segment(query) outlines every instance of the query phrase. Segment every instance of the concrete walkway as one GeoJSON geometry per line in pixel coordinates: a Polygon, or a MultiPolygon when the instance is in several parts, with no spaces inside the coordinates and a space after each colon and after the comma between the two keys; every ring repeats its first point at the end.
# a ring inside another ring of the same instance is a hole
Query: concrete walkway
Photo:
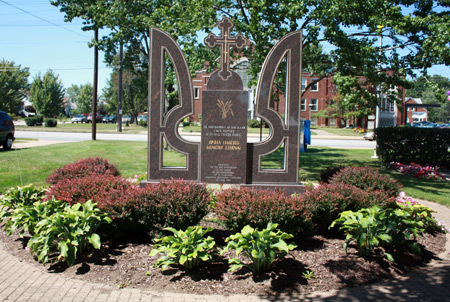
{"type": "MultiPolygon", "coordinates": [[[[358,287],[328,292],[318,292],[308,295],[304,295],[296,293],[273,296],[236,295],[228,296],[179,294],[175,293],[160,293],[149,290],[131,289],[118,289],[108,285],[92,283],[66,278],[57,274],[47,272],[44,267],[37,267],[19,260],[4,249],[2,241],[0,244],[0,301],[154,301],[179,301],[183,302],[194,301],[230,301],[234,302],[245,301],[364,301],[450,301],[450,235],[447,233],[447,240],[446,251],[439,256],[439,260],[434,261],[425,267],[417,269],[399,278],[358,287]]],[[[438,212],[434,216],[450,227],[450,209],[441,205],[425,201],[420,201],[438,212]]]]}

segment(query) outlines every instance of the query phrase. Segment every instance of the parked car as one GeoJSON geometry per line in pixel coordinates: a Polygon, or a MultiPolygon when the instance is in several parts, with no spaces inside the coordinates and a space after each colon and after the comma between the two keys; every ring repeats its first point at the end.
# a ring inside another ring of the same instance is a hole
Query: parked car
{"type": "MultiPolygon", "coordinates": [[[[104,118],[100,115],[97,115],[96,118],[96,123],[101,123],[103,119],[104,118]]],[[[87,116],[87,121],[88,123],[92,123],[92,114],[89,114],[88,118],[87,116]]]]}
{"type": "Polygon", "coordinates": [[[87,122],[86,117],[82,114],[78,114],[74,116],[71,120],[72,123],[85,123],[87,122]]]}
{"type": "Polygon", "coordinates": [[[137,119],[138,123],[142,121],[147,122],[148,122],[148,115],[146,114],[142,114],[138,116],[137,119]]]}
{"type": "Polygon", "coordinates": [[[13,141],[15,140],[15,129],[14,124],[11,118],[6,112],[0,111],[0,143],[6,151],[12,148],[13,141]]]}
{"type": "Polygon", "coordinates": [[[110,115],[108,116],[104,116],[103,119],[103,123],[116,123],[117,119],[117,115],[110,115]]]}
{"type": "Polygon", "coordinates": [[[444,124],[439,126],[439,128],[450,128],[450,123],[446,124],[444,124]]]}
{"type": "Polygon", "coordinates": [[[128,123],[128,124],[133,122],[133,117],[130,115],[123,115],[122,118],[122,123],[128,123]]]}
{"type": "Polygon", "coordinates": [[[413,122],[412,127],[423,128],[433,128],[437,127],[437,124],[427,121],[423,121],[421,122],[414,123],[413,122]]]}
{"type": "Polygon", "coordinates": [[[368,132],[364,134],[363,137],[366,140],[373,141],[375,139],[375,135],[374,132],[368,132]]]}

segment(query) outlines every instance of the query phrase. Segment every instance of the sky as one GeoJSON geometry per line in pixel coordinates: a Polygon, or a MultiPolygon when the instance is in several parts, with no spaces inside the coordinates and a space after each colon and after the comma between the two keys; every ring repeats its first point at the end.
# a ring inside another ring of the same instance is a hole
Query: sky
{"type": "MultiPolygon", "coordinates": [[[[0,0],[0,59],[12,61],[24,67],[30,68],[29,84],[33,81],[34,77],[39,73],[43,74],[50,69],[59,76],[65,88],[69,88],[72,84],[81,85],[93,82],[94,50],[88,47],[88,43],[93,39],[93,31],[82,32],[82,19],[75,19],[70,23],[64,22],[64,14],[60,12],[58,8],[51,5],[49,0],[0,0]]],[[[99,51],[99,94],[101,94],[112,71],[103,61],[104,54],[99,51]]],[[[428,71],[430,75],[439,74],[450,79],[450,68],[439,64],[428,71]]],[[[98,34],[102,36],[102,30],[98,34]]]]}
{"type": "MultiPolygon", "coordinates": [[[[81,85],[93,82],[94,56],[94,48],[89,48],[88,44],[93,38],[93,32],[81,30],[82,26],[82,20],[78,18],[69,23],[64,21],[64,14],[60,12],[58,8],[51,5],[49,0],[0,0],[0,59],[4,59],[30,69],[29,83],[31,83],[38,73],[44,74],[50,69],[58,76],[65,88],[72,86],[72,84],[81,85]]],[[[98,81],[99,95],[106,84],[107,80],[110,76],[111,70],[103,61],[104,54],[99,51],[99,72],[98,81]]],[[[100,30],[99,35],[103,35],[100,30]]]]}

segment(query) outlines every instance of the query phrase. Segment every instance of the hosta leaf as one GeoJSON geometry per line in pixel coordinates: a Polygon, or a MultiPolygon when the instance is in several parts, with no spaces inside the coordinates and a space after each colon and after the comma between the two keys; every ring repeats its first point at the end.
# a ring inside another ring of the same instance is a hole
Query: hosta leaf
{"type": "Polygon", "coordinates": [[[101,247],[101,240],[99,235],[95,233],[93,234],[89,237],[89,241],[92,246],[96,249],[100,249],[101,247]]]}

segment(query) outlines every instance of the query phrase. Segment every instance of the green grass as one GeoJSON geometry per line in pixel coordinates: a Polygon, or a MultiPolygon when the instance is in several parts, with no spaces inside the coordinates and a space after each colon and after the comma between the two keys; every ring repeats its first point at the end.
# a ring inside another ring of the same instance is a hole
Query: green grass
{"type": "MultiPolygon", "coordinates": [[[[21,174],[23,184],[33,183],[39,185],[45,184],[45,179],[51,174],[54,169],[83,158],[99,156],[106,159],[118,166],[123,177],[132,177],[137,174],[142,174],[146,172],[147,142],[103,141],[86,141],[84,142],[63,144],[8,151],[0,150],[0,193],[9,187],[21,185],[21,174]]],[[[377,160],[371,158],[374,150],[348,149],[338,149],[323,147],[309,147],[307,153],[301,153],[300,160],[300,173],[302,181],[317,182],[320,171],[325,168],[331,166],[343,165],[381,167],[381,163],[377,160]]],[[[382,173],[388,174],[403,184],[405,193],[413,197],[441,203],[450,207],[450,182],[412,178],[387,169],[381,169],[382,173]]],[[[186,162],[181,153],[173,152],[164,152],[165,161],[170,162],[177,166],[183,166],[186,162]]],[[[281,163],[276,151],[265,159],[263,168],[279,168],[281,163]]],[[[281,148],[278,153],[283,154],[281,148]]]]}
{"type": "MultiPolygon", "coordinates": [[[[33,127],[22,125],[18,125],[14,128],[19,131],[33,131],[56,132],[73,132],[88,133],[92,132],[92,124],[82,123],[73,123],[69,122],[63,124],[58,121],[58,125],[56,127],[34,126],[33,127]]],[[[109,124],[97,123],[96,128],[97,132],[106,133],[117,133],[117,124],[109,124]]],[[[126,126],[122,124],[122,132],[127,133],[137,133],[146,132],[148,128],[133,124],[126,126]]]]}
{"type": "Polygon", "coordinates": [[[364,134],[355,132],[351,129],[340,128],[326,127],[317,127],[316,129],[325,131],[335,135],[344,136],[355,136],[360,137],[364,134]]]}

